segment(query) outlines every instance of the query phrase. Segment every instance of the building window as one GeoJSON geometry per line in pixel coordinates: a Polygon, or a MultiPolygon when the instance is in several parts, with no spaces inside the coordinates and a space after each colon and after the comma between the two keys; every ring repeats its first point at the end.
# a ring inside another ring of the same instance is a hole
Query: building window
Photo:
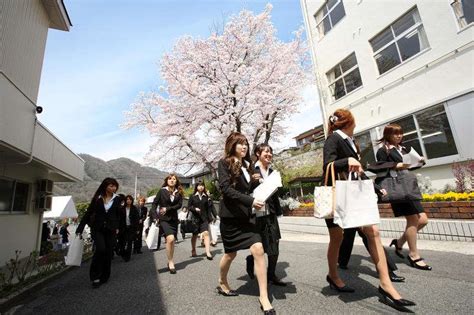
{"type": "Polygon", "coordinates": [[[365,167],[370,164],[375,164],[376,160],[375,159],[373,142],[371,138],[369,130],[365,132],[357,135],[356,139],[359,145],[360,151],[360,160],[363,167],[365,167]]]}
{"type": "Polygon", "coordinates": [[[455,0],[451,2],[451,6],[453,10],[458,22],[459,28],[463,28],[474,22],[474,1],[472,0],[455,0]]]}
{"type": "Polygon", "coordinates": [[[353,53],[345,59],[339,64],[333,68],[326,74],[329,82],[329,88],[332,94],[334,101],[344,96],[359,87],[362,86],[362,82],[355,53],[353,53]]]}
{"type": "Polygon", "coordinates": [[[345,11],[344,6],[342,0],[327,0],[322,7],[315,15],[319,37],[320,39],[324,37],[324,35],[328,32],[345,16],[345,11]]]}
{"type": "Polygon", "coordinates": [[[24,183],[19,182],[0,178],[0,213],[23,212],[27,212],[28,200],[29,185],[24,183]]]}
{"type": "Polygon", "coordinates": [[[412,57],[429,47],[429,45],[418,10],[414,8],[400,18],[369,41],[372,47],[374,53],[374,57],[380,74],[382,74],[412,57]]]}

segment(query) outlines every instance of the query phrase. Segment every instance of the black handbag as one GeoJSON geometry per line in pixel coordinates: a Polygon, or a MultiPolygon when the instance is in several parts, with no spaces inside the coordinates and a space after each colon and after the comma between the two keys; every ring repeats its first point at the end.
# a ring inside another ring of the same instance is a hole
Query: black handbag
{"type": "Polygon", "coordinates": [[[194,234],[198,232],[199,228],[199,219],[190,211],[188,211],[186,218],[182,224],[183,224],[183,229],[185,233],[192,233],[194,234]]]}
{"type": "Polygon", "coordinates": [[[381,202],[388,202],[392,203],[412,201],[418,200],[422,200],[422,195],[418,185],[417,180],[415,175],[411,173],[398,173],[396,177],[389,176],[381,178],[376,178],[375,183],[379,185],[383,189],[387,190],[387,195],[381,197],[381,202]]]}

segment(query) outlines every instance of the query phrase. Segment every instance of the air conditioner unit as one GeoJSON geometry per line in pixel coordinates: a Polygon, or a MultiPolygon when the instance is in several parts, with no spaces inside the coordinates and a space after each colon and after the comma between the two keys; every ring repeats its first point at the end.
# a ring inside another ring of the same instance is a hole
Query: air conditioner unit
{"type": "Polygon", "coordinates": [[[47,211],[51,210],[52,204],[52,196],[50,195],[40,195],[36,200],[36,209],[39,210],[43,211],[47,211]]]}
{"type": "Polygon", "coordinates": [[[52,194],[53,188],[53,181],[47,179],[43,179],[39,181],[38,186],[38,192],[41,194],[52,194]]]}

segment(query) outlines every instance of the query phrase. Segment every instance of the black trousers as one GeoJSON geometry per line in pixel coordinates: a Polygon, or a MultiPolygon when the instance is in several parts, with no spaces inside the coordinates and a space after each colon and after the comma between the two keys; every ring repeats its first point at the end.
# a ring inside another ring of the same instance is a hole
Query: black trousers
{"type": "Polygon", "coordinates": [[[144,228],[143,224],[141,224],[138,229],[138,235],[136,235],[136,237],[134,241],[133,248],[134,252],[140,252],[142,247],[142,240],[143,228],[144,228]]]}
{"type": "Polygon", "coordinates": [[[116,243],[115,231],[113,231],[106,229],[101,230],[92,232],[92,237],[94,244],[95,249],[90,267],[90,281],[99,280],[104,283],[109,279],[111,271],[111,262],[112,260],[114,247],[116,243]]]}
{"type": "MultiPolygon", "coordinates": [[[[338,261],[339,265],[343,266],[347,266],[349,262],[353,247],[355,236],[356,231],[362,239],[365,246],[368,252],[370,253],[368,243],[367,236],[358,228],[351,228],[349,229],[344,229],[344,234],[342,243],[339,250],[339,256],[338,261]]],[[[396,265],[390,257],[384,247],[385,256],[386,254],[387,266],[389,271],[394,271],[398,269],[396,265]]]]}
{"type": "Polygon", "coordinates": [[[119,242],[120,246],[120,252],[123,258],[127,260],[130,259],[132,250],[132,245],[136,235],[135,229],[130,226],[126,226],[120,233],[119,242]]]}

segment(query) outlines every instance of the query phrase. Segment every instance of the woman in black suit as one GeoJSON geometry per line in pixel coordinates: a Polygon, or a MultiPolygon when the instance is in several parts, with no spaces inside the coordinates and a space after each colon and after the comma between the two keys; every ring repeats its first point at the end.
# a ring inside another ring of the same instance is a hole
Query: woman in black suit
{"type": "Polygon", "coordinates": [[[95,193],[91,200],[90,204],[79,225],[76,231],[77,236],[82,237],[82,233],[86,224],[88,224],[91,230],[91,236],[94,243],[94,252],[90,268],[90,278],[93,288],[96,288],[109,280],[111,269],[111,263],[114,247],[116,243],[116,236],[119,230],[119,212],[121,200],[115,193],[119,186],[118,182],[112,178],[105,178],[95,193]]]}
{"type": "MultiPolygon", "coordinates": [[[[364,173],[360,162],[357,147],[352,138],[355,126],[355,121],[350,111],[343,109],[338,109],[329,117],[328,130],[329,134],[325,142],[323,154],[324,158],[323,167],[324,172],[330,162],[334,162],[335,171],[340,174],[343,178],[347,178],[349,172],[354,172],[366,179],[368,178],[364,173]]],[[[378,228],[375,224],[370,226],[361,227],[362,231],[367,237],[371,256],[379,275],[380,282],[379,291],[383,298],[391,303],[395,308],[405,310],[405,306],[416,305],[413,302],[403,299],[394,287],[390,279],[385,255],[378,228]]],[[[354,290],[346,285],[339,276],[337,269],[338,256],[340,247],[343,239],[343,229],[333,222],[333,219],[327,219],[326,223],[329,231],[330,239],[327,256],[328,260],[329,272],[326,279],[332,288],[340,292],[354,292],[354,290]]]]}
{"type": "Polygon", "coordinates": [[[225,252],[220,262],[219,286],[216,288],[219,294],[226,296],[238,296],[236,292],[230,289],[227,277],[230,266],[239,250],[250,248],[250,252],[254,256],[255,264],[255,271],[258,282],[260,295],[259,300],[261,308],[265,314],[276,314],[268,298],[266,272],[263,245],[255,223],[255,215],[253,209],[259,209],[263,207],[264,203],[253,198],[250,194],[258,183],[258,180],[253,180],[248,142],[245,136],[238,132],[233,132],[227,137],[225,147],[225,157],[219,161],[218,166],[219,185],[222,193],[222,198],[220,202],[220,230],[225,252]]]}
{"type": "Polygon", "coordinates": [[[175,274],[176,271],[173,259],[174,252],[175,238],[179,222],[177,212],[182,207],[183,197],[183,190],[180,184],[180,182],[176,174],[170,174],[165,179],[161,189],[158,192],[152,204],[152,207],[150,211],[151,218],[154,220],[159,220],[160,229],[164,233],[166,241],[166,247],[168,263],[168,268],[171,274],[175,274]]]}
{"type": "Polygon", "coordinates": [[[198,230],[194,233],[191,240],[192,250],[192,257],[196,257],[196,245],[197,237],[200,232],[204,240],[206,254],[207,260],[213,260],[213,257],[210,252],[210,244],[208,228],[209,228],[209,222],[212,222],[217,216],[213,203],[208,194],[206,190],[204,182],[199,182],[195,184],[195,188],[193,194],[189,197],[188,204],[188,210],[194,214],[194,217],[198,219],[198,230]]]}
{"type": "Polygon", "coordinates": [[[122,257],[127,263],[130,260],[132,251],[132,245],[137,235],[137,232],[139,228],[139,214],[138,210],[133,203],[134,203],[134,198],[130,195],[125,196],[125,205],[121,207],[119,215],[120,215],[120,223],[119,246],[122,257]]]}
{"type": "MultiPolygon", "coordinates": [[[[424,270],[431,270],[432,268],[424,262],[423,258],[420,257],[417,247],[417,232],[427,225],[428,219],[420,201],[416,200],[411,200],[413,201],[390,203],[395,217],[405,216],[407,223],[405,231],[399,239],[392,240],[390,246],[395,246],[395,252],[399,257],[404,258],[401,252],[403,244],[408,242],[409,252],[407,257],[412,267],[424,270]]],[[[402,155],[410,152],[411,148],[402,145],[403,133],[401,126],[394,124],[389,124],[384,129],[383,138],[378,141],[384,145],[377,151],[377,177],[376,181],[388,176],[396,177],[408,172],[407,166],[403,164],[403,159],[402,155]]],[[[424,158],[419,162],[424,164],[424,158]]],[[[411,170],[417,169],[413,167],[411,170]]]]}

